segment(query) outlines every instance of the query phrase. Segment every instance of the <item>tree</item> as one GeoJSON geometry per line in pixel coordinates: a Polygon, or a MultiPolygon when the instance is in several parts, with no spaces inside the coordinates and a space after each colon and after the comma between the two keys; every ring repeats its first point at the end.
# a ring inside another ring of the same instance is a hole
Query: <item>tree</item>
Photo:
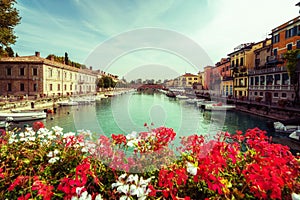
{"type": "Polygon", "coordinates": [[[104,76],[103,79],[104,84],[104,88],[108,88],[111,87],[112,83],[112,79],[110,77],[106,76],[104,76]]]}
{"type": "Polygon", "coordinates": [[[5,50],[7,54],[8,57],[14,57],[14,52],[12,48],[10,47],[6,47],[5,50]]]}
{"type": "Polygon", "coordinates": [[[13,45],[16,41],[17,35],[16,37],[13,30],[16,25],[20,23],[21,18],[17,9],[13,7],[16,2],[16,0],[0,0],[0,46],[2,50],[5,47],[9,47],[11,43],[13,45]]]}
{"type": "Polygon", "coordinates": [[[98,80],[97,78],[96,84],[98,88],[103,88],[104,87],[104,83],[103,78],[99,78],[98,80]]]}
{"type": "Polygon", "coordinates": [[[299,60],[300,50],[298,49],[294,50],[287,51],[284,55],[284,59],[286,60],[286,65],[289,77],[290,77],[290,81],[293,86],[295,94],[294,97],[294,103],[298,103],[299,101],[299,80],[298,76],[299,76],[297,69],[297,68],[299,64],[299,60]]]}

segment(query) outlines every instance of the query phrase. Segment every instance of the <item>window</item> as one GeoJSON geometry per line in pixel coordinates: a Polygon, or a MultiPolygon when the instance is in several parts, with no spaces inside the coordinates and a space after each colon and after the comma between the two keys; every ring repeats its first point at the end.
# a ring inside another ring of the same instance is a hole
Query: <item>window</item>
{"type": "Polygon", "coordinates": [[[194,80],[198,80],[198,78],[194,78],[194,80]]]}
{"type": "Polygon", "coordinates": [[[292,50],[292,43],[288,43],[290,44],[287,44],[287,50],[292,50]]]}
{"type": "Polygon", "coordinates": [[[274,93],[274,97],[278,97],[278,93],[274,93]]]}
{"type": "Polygon", "coordinates": [[[244,86],[244,79],[239,79],[239,86],[244,86]]]}
{"type": "Polygon", "coordinates": [[[25,74],[25,69],[24,68],[20,68],[20,76],[24,76],[25,74]]]}
{"type": "Polygon", "coordinates": [[[240,66],[239,65],[239,62],[237,58],[236,60],[236,67],[240,66]]]}
{"type": "Polygon", "coordinates": [[[33,76],[37,76],[38,74],[38,69],[37,68],[33,68],[33,76]]]}
{"type": "Polygon", "coordinates": [[[265,85],[265,76],[260,76],[260,85],[265,85]]]}
{"type": "Polygon", "coordinates": [[[20,83],[20,91],[25,91],[25,88],[24,83],[20,83]]]}
{"type": "Polygon", "coordinates": [[[67,85],[65,84],[64,86],[64,90],[67,90],[67,85]]]}
{"type": "Polygon", "coordinates": [[[278,55],[278,50],[276,49],[273,50],[273,55],[276,56],[278,55]]]}
{"type": "Polygon", "coordinates": [[[6,68],[6,72],[7,76],[11,76],[12,74],[12,70],[9,66],[9,68],[6,68]]]}
{"type": "Polygon", "coordinates": [[[234,61],[232,61],[231,67],[234,67],[234,61]]]}
{"type": "Polygon", "coordinates": [[[51,83],[49,86],[49,90],[52,91],[53,89],[53,85],[51,83]]]}
{"type": "Polygon", "coordinates": [[[254,95],[257,95],[257,92],[254,92],[254,95]]]}
{"type": "Polygon", "coordinates": [[[12,84],[10,83],[8,83],[7,88],[8,92],[11,92],[12,90],[12,84]]]}
{"type": "Polygon", "coordinates": [[[191,76],[190,78],[189,76],[188,80],[192,80],[191,76]]]}
{"type": "Polygon", "coordinates": [[[240,66],[243,66],[244,65],[243,61],[243,57],[241,57],[240,60],[240,66]]]}
{"type": "Polygon", "coordinates": [[[57,77],[60,78],[60,70],[58,70],[57,73],[58,74],[57,77]]]}
{"type": "Polygon", "coordinates": [[[254,77],[250,77],[250,85],[254,85],[254,77]]]}
{"type": "Polygon", "coordinates": [[[57,89],[59,92],[60,90],[60,84],[58,84],[57,89]]]}
{"type": "Polygon", "coordinates": [[[287,97],[287,94],[286,93],[282,93],[282,97],[287,97]]]}
{"type": "Polygon", "coordinates": [[[275,81],[275,85],[280,85],[280,74],[276,74],[274,75],[275,81]]]}
{"type": "Polygon", "coordinates": [[[267,75],[266,80],[266,84],[268,85],[272,85],[273,83],[273,79],[274,81],[273,76],[274,75],[267,75]]]}
{"type": "Polygon", "coordinates": [[[37,84],[34,84],[33,87],[34,92],[38,91],[37,90],[37,84]]]}
{"type": "Polygon", "coordinates": [[[72,85],[70,85],[70,89],[72,92],[72,85]]]}
{"type": "Polygon", "coordinates": [[[53,70],[51,69],[49,69],[49,77],[52,77],[53,75],[53,70]]]}
{"type": "Polygon", "coordinates": [[[287,73],[283,73],[285,74],[282,74],[282,85],[289,85],[289,77],[287,73]]]}
{"type": "Polygon", "coordinates": [[[296,43],[296,48],[299,49],[300,49],[300,41],[299,39],[296,43]]]}
{"type": "Polygon", "coordinates": [[[260,92],[260,96],[263,96],[263,92],[260,92]]]}
{"type": "Polygon", "coordinates": [[[280,40],[280,34],[279,33],[273,36],[273,43],[278,43],[280,40]]]}
{"type": "Polygon", "coordinates": [[[255,85],[259,85],[259,77],[257,75],[255,78],[255,85]]]}

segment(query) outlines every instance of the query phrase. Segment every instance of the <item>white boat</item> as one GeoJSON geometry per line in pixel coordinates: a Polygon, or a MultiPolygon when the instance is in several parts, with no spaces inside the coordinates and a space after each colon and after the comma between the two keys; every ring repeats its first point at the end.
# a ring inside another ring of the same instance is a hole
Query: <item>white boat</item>
{"type": "Polygon", "coordinates": [[[69,100],[65,101],[57,102],[58,105],[63,106],[74,106],[78,105],[78,102],[72,101],[73,100],[69,100]]]}
{"type": "Polygon", "coordinates": [[[294,139],[298,141],[300,141],[300,130],[297,130],[293,132],[289,135],[289,138],[294,139]]]}
{"type": "Polygon", "coordinates": [[[218,103],[214,101],[199,101],[201,102],[197,102],[197,107],[200,107],[202,109],[206,109],[207,106],[210,105],[218,103]]]}
{"type": "Polygon", "coordinates": [[[0,128],[7,128],[9,125],[9,123],[5,121],[0,121],[0,128]]]}
{"type": "Polygon", "coordinates": [[[223,111],[235,109],[235,105],[225,105],[221,103],[216,103],[218,104],[210,104],[205,106],[205,110],[214,111],[223,111]]]}
{"type": "Polygon", "coordinates": [[[70,99],[70,100],[78,103],[79,104],[88,104],[92,103],[96,101],[95,97],[89,96],[85,96],[87,97],[79,97],[70,99]]]}
{"type": "Polygon", "coordinates": [[[0,120],[17,122],[22,121],[28,121],[32,120],[43,119],[47,117],[47,114],[44,112],[25,112],[23,113],[0,113],[0,120]]]}
{"type": "Polygon", "coordinates": [[[189,104],[196,104],[197,102],[201,102],[205,100],[203,99],[199,99],[196,98],[192,99],[187,99],[185,102],[189,104]]]}
{"type": "Polygon", "coordinates": [[[103,94],[100,94],[96,96],[95,99],[96,101],[100,101],[100,100],[108,98],[108,97],[103,94]]]}
{"type": "Polygon", "coordinates": [[[190,97],[183,95],[176,95],[177,98],[183,100],[184,99],[188,99],[190,97]]]}

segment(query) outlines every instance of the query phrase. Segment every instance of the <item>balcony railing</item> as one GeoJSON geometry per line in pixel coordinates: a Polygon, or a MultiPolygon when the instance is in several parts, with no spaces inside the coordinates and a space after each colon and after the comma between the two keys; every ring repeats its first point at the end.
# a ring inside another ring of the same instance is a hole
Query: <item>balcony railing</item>
{"type": "Polygon", "coordinates": [[[272,90],[276,91],[281,90],[281,91],[285,90],[289,90],[288,91],[294,88],[292,87],[294,86],[288,85],[250,85],[249,88],[249,90],[272,90]]]}
{"type": "Polygon", "coordinates": [[[265,74],[279,72],[286,72],[287,70],[285,66],[281,67],[275,67],[263,69],[258,70],[256,69],[257,70],[253,69],[249,69],[249,75],[254,75],[265,74]]]}

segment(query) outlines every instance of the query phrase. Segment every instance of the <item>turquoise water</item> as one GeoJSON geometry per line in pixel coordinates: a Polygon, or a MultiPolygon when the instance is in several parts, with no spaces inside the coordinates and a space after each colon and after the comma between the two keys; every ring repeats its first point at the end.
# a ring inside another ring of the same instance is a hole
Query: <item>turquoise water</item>
{"type": "Polygon", "coordinates": [[[240,112],[230,111],[226,111],[205,112],[193,105],[187,104],[183,101],[171,99],[162,94],[151,94],[132,93],[121,95],[103,100],[94,104],[88,105],[81,105],[74,107],[62,107],[58,108],[57,113],[49,115],[44,121],[47,128],[57,125],[63,128],[65,132],[73,131],[81,129],[87,129],[97,134],[103,134],[107,135],[123,133],[127,134],[133,131],[147,131],[147,127],[144,127],[144,123],[150,124],[153,123],[153,128],[161,126],[169,127],[174,129],[178,136],[187,136],[195,133],[200,134],[209,134],[213,135],[220,130],[233,133],[237,130],[245,131],[249,128],[259,127],[264,130],[268,130],[266,124],[267,119],[240,112]]]}

